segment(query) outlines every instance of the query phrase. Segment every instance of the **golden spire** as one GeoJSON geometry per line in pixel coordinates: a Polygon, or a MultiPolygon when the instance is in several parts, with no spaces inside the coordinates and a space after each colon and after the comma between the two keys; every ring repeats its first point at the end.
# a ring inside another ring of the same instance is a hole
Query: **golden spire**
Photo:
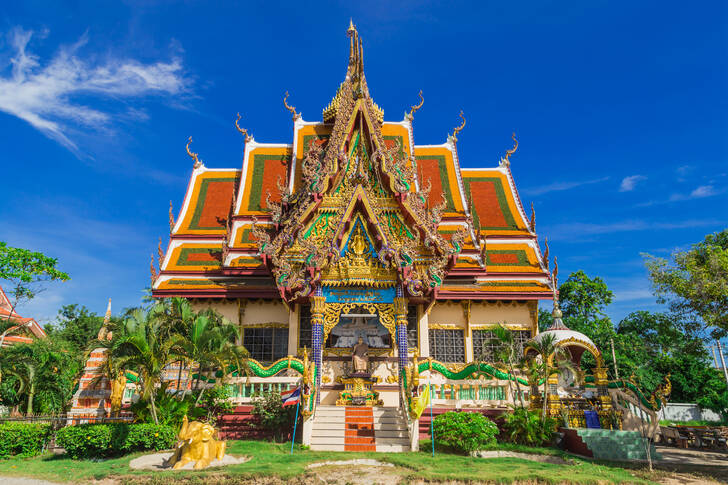
{"type": "Polygon", "coordinates": [[[245,140],[246,143],[250,141],[253,137],[248,133],[247,129],[244,129],[240,127],[238,123],[241,118],[241,116],[239,112],[237,114],[237,118],[235,121],[235,126],[238,131],[244,136],[245,140]]]}
{"type": "Polygon", "coordinates": [[[186,145],[186,149],[188,156],[189,156],[193,159],[194,163],[193,168],[196,169],[203,165],[202,161],[199,160],[198,154],[190,151],[189,147],[192,141],[192,137],[190,136],[186,145]]]}
{"type": "Polygon", "coordinates": [[[536,220],[534,204],[532,201],[531,206],[531,219],[530,221],[531,229],[534,233],[535,232],[535,228],[536,220]]]}
{"type": "Polygon", "coordinates": [[[163,238],[159,237],[158,248],[158,262],[160,269],[161,267],[164,256],[164,253],[162,249],[162,239],[163,238]]]}
{"type": "Polygon", "coordinates": [[[554,287],[557,288],[558,284],[558,263],[556,255],[554,258],[554,268],[553,275],[554,287]]]}
{"type": "Polygon", "coordinates": [[[172,232],[175,224],[175,222],[173,214],[173,205],[171,200],[170,199],[169,210],[169,217],[170,233],[172,232]]]}
{"type": "Polygon", "coordinates": [[[109,323],[111,316],[111,298],[109,298],[107,306],[107,310],[106,310],[103,322],[104,325],[109,323]]]}
{"type": "Polygon", "coordinates": [[[512,137],[514,144],[513,148],[509,150],[507,150],[505,155],[504,160],[509,166],[510,163],[509,158],[512,154],[516,152],[518,146],[518,142],[515,135],[515,132],[513,132],[512,137]]]}
{"type": "Polygon", "coordinates": [[[548,270],[549,268],[549,251],[550,251],[548,243],[548,239],[546,236],[545,241],[545,249],[543,257],[545,262],[546,269],[548,270]]]}
{"type": "Polygon", "coordinates": [[[463,113],[462,109],[459,114],[459,115],[462,120],[462,124],[454,129],[452,137],[453,141],[457,142],[457,136],[460,131],[464,128],[466,124],[466,120],[463,114],[463,113]]]}
{"type": "Polygon", "coordinates": [[[418,94],[420,98],[420,100],[419,104],[411,106],[411,110],[408,114],[407,116],[410,121],[412,121],[415,113],[422,107],[424,103],[424,99],[422,95],[422,90],[420,90],[418,94]]]}
{"type": "Polygon", "coordinates": [[[150,269],[151,281],[153,285],[157,277],[157,273],[154,264],[154,255],[153,253],[149,256],[151,256],[150,261],[150,269]]]}
{"type": "Polygon", "coordinates": [[[294,121],[298,119],[301,115],[296,112],[295,106],[289,106],[287,103],[287,99],[289,96],[289,92],[287,91],[286,90],[283,101],[284,105],[289,112],[291,112],[294,121]]]}

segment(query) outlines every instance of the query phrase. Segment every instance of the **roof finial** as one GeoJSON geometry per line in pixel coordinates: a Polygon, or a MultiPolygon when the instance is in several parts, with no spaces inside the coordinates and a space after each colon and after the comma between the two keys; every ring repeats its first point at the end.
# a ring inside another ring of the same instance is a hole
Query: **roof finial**
{"type": "Polygon", "coordinates": [[[289,92],[287,91],[286,90],[283,101],[284,105],[289,112],[291,112],[294,121],[296,121],[300,116],[301,115],[296,112],[295,106],[291,106],[287,104],[287,99],[289,96],[289,92]]]}
{"type": "Polygon", "coordinates": [[[554,258],[554,264],[553,279],[555,287],[558,285],[558,261],[556,255],[554,258]]]}
{"type": "Polygon", "coordinates": [[[172,232],[175,224],[175,222],[173,214],[173,205],[171,200],[170,199],[169,210],[169,217],[170,233],[172,232]]]}
{"type": "Polygon", "coordinates": [[[466,124],[466,120],[463,114],[463,113],[462,109],[459,114],[459,115],[462,120],[462,124],[458,127],[455,128],[452,137],[453,141],[457,142],[457,136],[460,131],[464,128],[466,124]]]}
{"type": "Polygon", "coordinates": [[[161,269],[162,262],[164,258],[164,252],[162,249],[162,239],[163,238],[159,237],[158,248],[158,262],[161,269]]]}
{"type": "Polygon", "coordinates": [[[111,298],[109,298],[106,312],[104,317],[103,324],[108,324],[110,320],[111,316],[111,298]]]}
{"type": "Polygon", "coordinates": [[[530,219],[531,231],[534,232],[535,232],[536,219],[535,212],[534,204],[532,201],[531,206],[531,221],[530,219]]]}
{"type": "Polygon", "coordinates": [[[510,161],[509,159],[512,154],[516,152],[518,146],[518,142],[516,138],[515,132],[513,132],[512,137],[514,144],[513,148],[509,150],[507,150],[504,158],[504,162],[508,165],[510,165],[510,161]]]}
{"type": "Polygon", "coordinates": [[[157,277],[157,273],[154,264],[154,255],[153,253],[149,256],[151,256],[150,261],[150,268],[151,282],[153,285],[157,277]]]}
{"type": "Polygon", "coordinates": [[[198,154],[190,151],[189,147],[192,141],[192,137],[190,136],[186,145],[186,149],[187,153],[194,161],[194,163],[193,168],[196,169],[203,165],[202,161],[199,160],[198,154]]]}
{"type": "Polygon", "coordinates": [[[422,90],[420,90],[418,94],[420,98],[420,100],[419,104],[411,106],[411,110],[408,114],[407,116],[410,121],[412,121],[415,113],[422,107],[424,103],[424,99],[422,95],[422,90]]]}
{"type": "Polygon", "coordinates": [[[235,120],[235,124],[236,128],[245,138],[245,143],[249,142],[252,138],[252,136],[248,133],[247,129],[244,129],[240,127],[238,123],[241,118],[241,116],[239,112],[237,114],[237,119],[235,120]]]}
{"type": "Polygon", "coordinates": [[[550,251],[548,243],[548,239],[546,236],[545,241],[545,249],[543,257],[545,262],[546,269],[548,270],[549,268],[549,251],[550,251]]]}

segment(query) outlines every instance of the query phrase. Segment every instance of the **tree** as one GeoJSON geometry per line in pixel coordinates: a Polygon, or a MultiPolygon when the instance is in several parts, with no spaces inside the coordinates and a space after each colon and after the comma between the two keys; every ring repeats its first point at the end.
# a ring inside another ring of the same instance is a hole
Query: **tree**
{"type": "Polygon", "coordinates": [[[95,340],[103,323],[104,318],[91,311],[83,305],[73,304],[62,306],[58,313],[56,321],[53,325],[46,325],[45,329],[49,338],[63,340],[69,342],[77,352],[82,352],[86,350],[90,342],[95,340]]]}
{"type": "Polygon", "coordinates": [[[710,329],[713,338],[720,338],[728,334],[728,228],[718,233],[707,235],[703,241],[694,245],[691,250],[672,253],[670,262],[663,258],[659,258],[646,254],[646,263],[656,296],[661,303],[668,303],[672,311],[681,315],[690,315],[710,329]]]}
{"type": "Polygon", "coordinates": [[[3,350],[0,358],[10,385],[2,389],[3,403],[7,399],[9,405],[25,404],[26,412],[56,413],[64,411],[72,396],[75,378],[80,368],[79,360],[66,343],[45,339],[39,339],[30,344],[19,344],[3,350]]]}
{"type": "MultiPolygon", "coordinates": [[[[495,338],[496,344],[496,353],[495,358],[499,361],[505,363],[511,376],[515,376],[515,369],[520,363],[522,358],[521,347],[515,339],[513,333],[501,324],[499,324],[491,330],[495,338]]],[[[523,397],[518,379],[514,379],[521,407],[524,407],[523,397]]],[[[513,380],[509,379],[508,384],[512,395],[513,380]]],[[[477,357],[482,359],[482,356],[477,357]]]]}
{"type": "Polygon", "coordinates": [[[546,414],[547,402],[549,394],[548,379],[552,375],[560,373],[562,369],[574,369],[570,364],[570,356],[567,350],[557,345],[556,338],[553,334],[546,334],[537,340],[535,339],[528,342],[527,348],[532,349],[541,357],[542,363],[542,367],[530,367],[531,371],[540,368],[544,374],[540,377],[543,379],[543,391],[542,402],[543,406],[542,413],[542,418],[546,419],[546,414]]]}
{"type": "Polygon", "coordinates": [[[167,332],[163,319],[156,318],[154,307],[150,312],[138,309],[127,319],[122,323],[114,333],[110,345],[110,357],[114,362],[113,366],[117,369],[133,369],[139,373],[142,390],[142,398],[150,400],[151,412],[155,424],[159,424],[155,403],[156,386],[160,383],[163,370],[170,363],[180,359],[172,350],[183,340],[179,335],[167,332]]]}
{"type": "Polygon", "coordinates": [[[49,257],[39,252],[34,252],[26,249],[9,247],[6,243],[0,241],[0,280],[7,280],[10,284],[8,291],[13,298],[9,315],[6,320],[6,326],[11,321],[16,308],[24,301],[29,301],[39,292],[38,286],[42,283],[55,280],[66,281],[70,279],[68,275],[56,268],[57,260],[49,257]]]}

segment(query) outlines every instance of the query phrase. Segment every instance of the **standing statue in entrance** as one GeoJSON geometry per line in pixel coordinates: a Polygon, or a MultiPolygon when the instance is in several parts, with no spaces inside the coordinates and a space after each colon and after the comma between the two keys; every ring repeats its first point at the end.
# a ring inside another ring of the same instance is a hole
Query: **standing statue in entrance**
{"type": "Polygon", "coordinates": [[[353,347],[352,352],[352,362],[355,375],[356,374],[367,374],[368,362],[368,355],[367,355],[369,348],[368,344],[364,342],[364,339],[360,336],[358,339],[358,343],[353,347]]]}

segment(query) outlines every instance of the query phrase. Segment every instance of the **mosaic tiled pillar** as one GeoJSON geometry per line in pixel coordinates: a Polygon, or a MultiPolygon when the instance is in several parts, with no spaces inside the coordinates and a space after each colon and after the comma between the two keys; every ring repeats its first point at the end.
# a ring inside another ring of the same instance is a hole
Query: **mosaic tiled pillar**
{"type": "Polygon", "coordinates": [[[402,289],[399,285],[396,289],[396,295],[394,299],[394,307],[396,331],[399,360],[399,371],[400,375],[406,367],[408,363],[407,321],[407,303],[406,298],[404,298],[402,289]]]}
{"type": "Polygon", "coordinates": [[[316,403],[320,404],[320,391],[322,363],[322,349],[323,341],[325,297],[322,296],[321,288],[317,288],[315,294],[311,299],[311,311],[312,343],[313,359],[316,370],[316,403]]]}

